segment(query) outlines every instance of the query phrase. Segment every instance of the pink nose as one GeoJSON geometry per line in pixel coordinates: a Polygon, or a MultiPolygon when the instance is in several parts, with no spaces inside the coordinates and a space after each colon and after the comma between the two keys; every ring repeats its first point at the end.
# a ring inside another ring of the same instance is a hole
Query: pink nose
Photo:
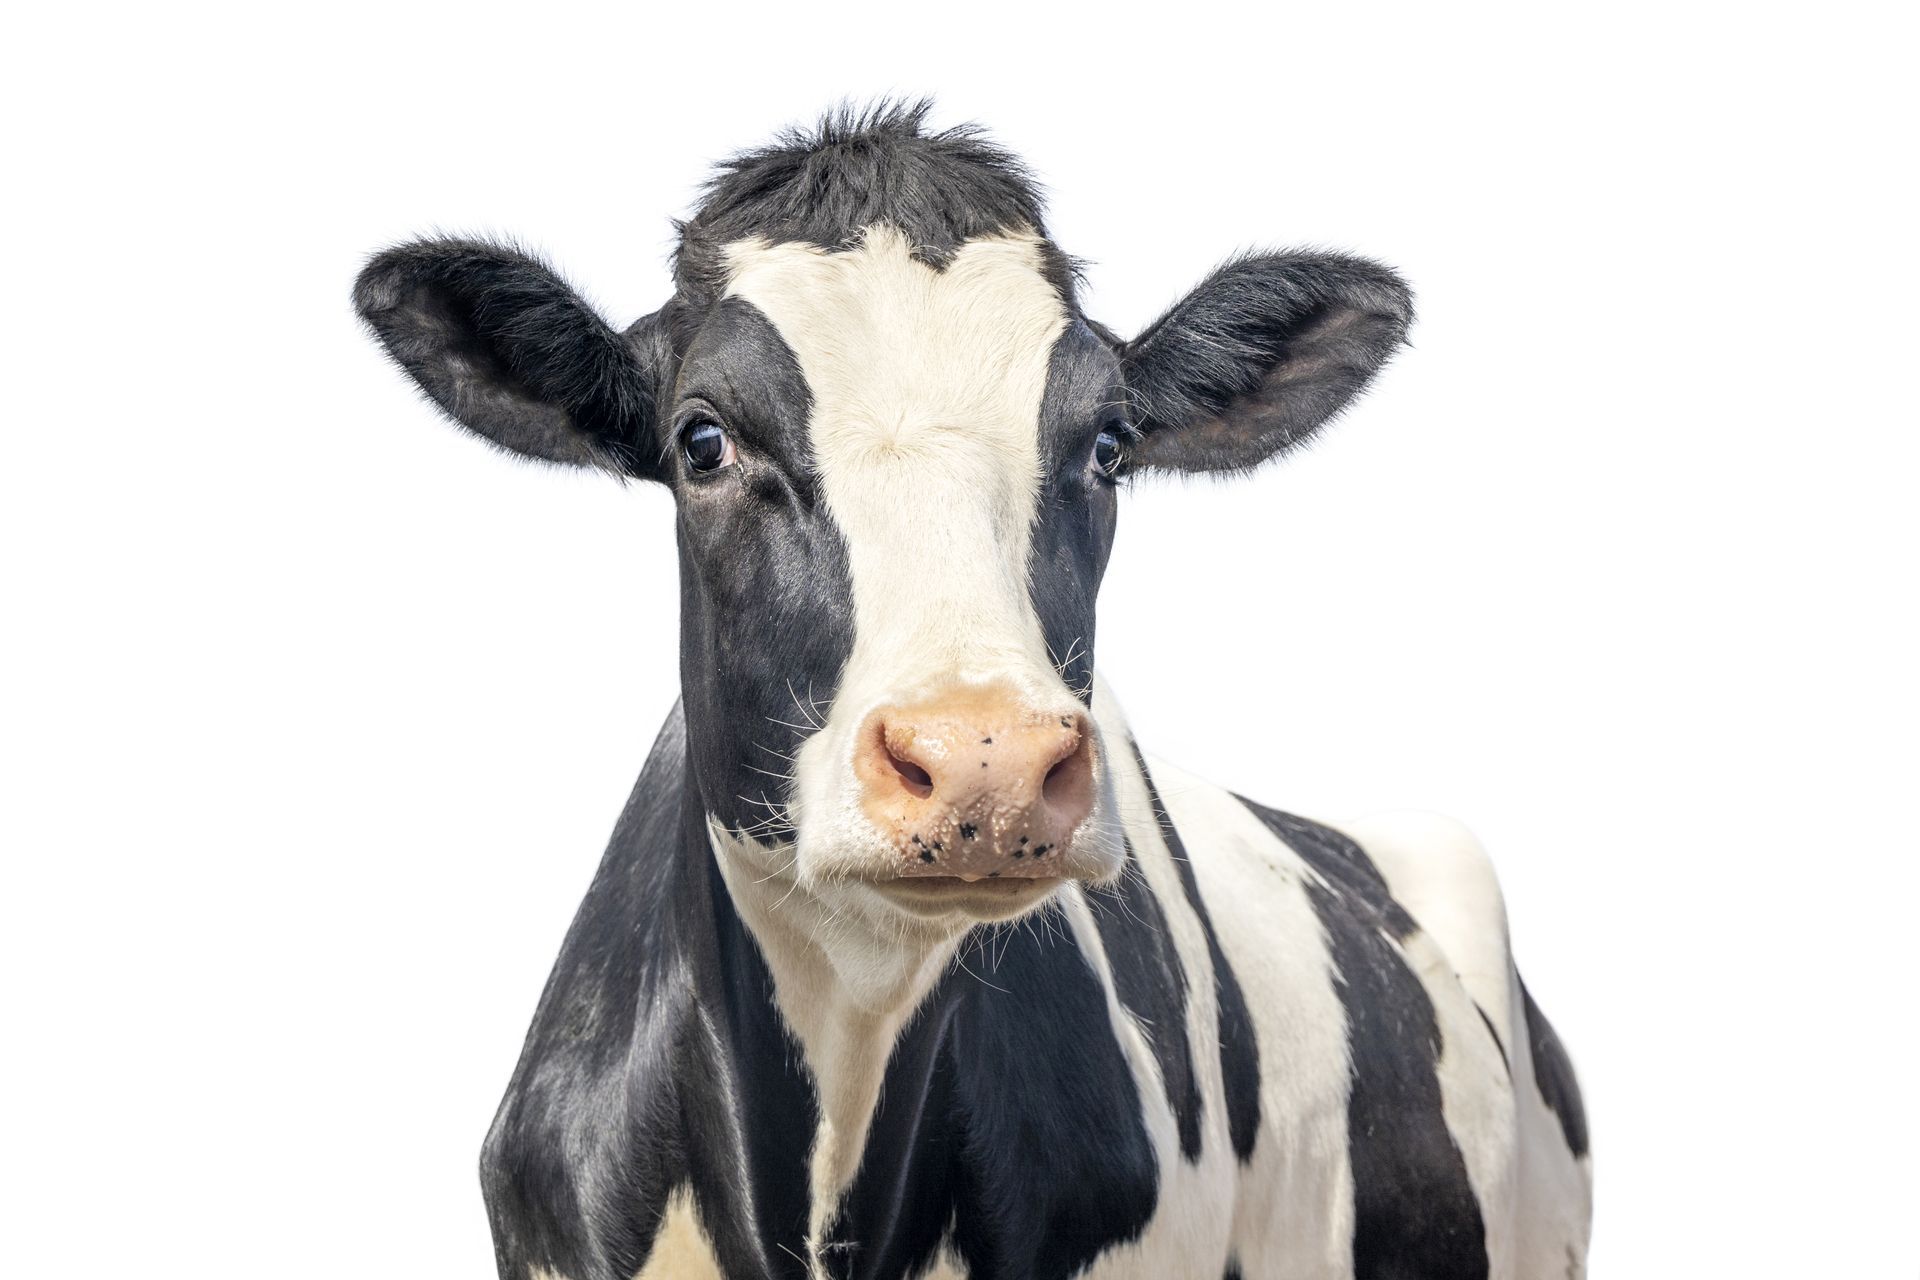
{"type": "Polygon", "coordinates": [[[972,880],[1000,877],[1033,878],[1060,876],[1065,845],[1090,814],[1094,801],[1093,734],[1085,714],[1036,712],[1005,691],[962,689],[909,705],[880,708],[863,725],[853,760],[868,817],[892,840],[899,876],[946,876],[972,880]]]}

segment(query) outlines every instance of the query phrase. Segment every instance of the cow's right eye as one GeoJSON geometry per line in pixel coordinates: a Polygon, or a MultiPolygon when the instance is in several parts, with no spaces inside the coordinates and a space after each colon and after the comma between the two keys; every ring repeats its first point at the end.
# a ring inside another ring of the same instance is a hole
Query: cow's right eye
{"type": "Polygon", "coordinates": [[[696,418],[687,423],[682,430],[682,448],[689,467],[696,473],[709,473],[733,464],[737,459],[736,447],[722,426],[710,419],[696,418]]]}

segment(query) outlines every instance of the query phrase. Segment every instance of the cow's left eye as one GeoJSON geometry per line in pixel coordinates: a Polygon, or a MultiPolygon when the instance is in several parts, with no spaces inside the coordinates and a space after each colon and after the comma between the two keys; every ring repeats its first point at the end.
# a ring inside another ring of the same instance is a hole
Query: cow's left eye
{"type": "Polygon", "coordinates": [[[1100,431],[1095,440],[1093,455],[1094,466],[1102,475],[1111,478],[1117,476],[1126,459],[1126,440],[1123,428],[1115,427],[1100,431]]]}
{"type": "Polygon", "coordinates": [[[720,425],[710,419],[694,418],[682,428],[682,448],[689,466],[695,473],[708,473],[729,465],[736,460],[736,451],[732,440],[720,425]]]}

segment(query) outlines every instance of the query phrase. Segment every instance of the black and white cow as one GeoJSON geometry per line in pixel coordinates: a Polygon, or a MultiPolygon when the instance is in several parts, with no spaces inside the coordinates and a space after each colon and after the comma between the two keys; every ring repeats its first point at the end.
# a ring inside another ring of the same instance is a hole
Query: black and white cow
{"type": "Polygon", "coordinates": [[[1117,481],[1132,471],[1242,472],[1282,453],[1346,406],[1404,339],[1411,299],[1393,272],[1324,252],[1250,255],[1229,262],[1131,342],[1079,312],[1072,262],[1046,238],[1038,197],[1018,163],[972,131],[927,132],[918,106],[841,117],[722,165],[680,238],[671,300],[622,333],[537,261],[487,242],[427,240],[377,255],[357,282],[356,306],[394,358],[454,420],[511,452],[667,484],[678,503],[683,697],[656,742],[555,967],[483,1153],[484,1186],[502,1277],[595,1280],[668,1277],[1564,1277],[1584,1274],[1591,1187],[1582,1107],[1566,1056],[1514,972],[1497,882],[1472,837],[1443,820],[1397,818],[1333,828],[1257,805],[1142,755],[1092,665],[1095,598],[1116,527],[1117,481]]]}

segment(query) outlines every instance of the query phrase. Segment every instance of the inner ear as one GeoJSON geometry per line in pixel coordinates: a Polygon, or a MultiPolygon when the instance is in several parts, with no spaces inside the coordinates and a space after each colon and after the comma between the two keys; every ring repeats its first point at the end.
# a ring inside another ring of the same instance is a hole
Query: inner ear
{"type": "Polygon", "coordinates": [[[1240,258],[1219,269],[1122,350],[1123,367],[1143,438],[1135,453],[1135,466],[1187,472],[1245,471],[1301,443],[1350,404],[1402,343],[1412,318],[1411,294],[1396,274],[1379,264],[1340,255],[1291,253],[1240,258]]]}

